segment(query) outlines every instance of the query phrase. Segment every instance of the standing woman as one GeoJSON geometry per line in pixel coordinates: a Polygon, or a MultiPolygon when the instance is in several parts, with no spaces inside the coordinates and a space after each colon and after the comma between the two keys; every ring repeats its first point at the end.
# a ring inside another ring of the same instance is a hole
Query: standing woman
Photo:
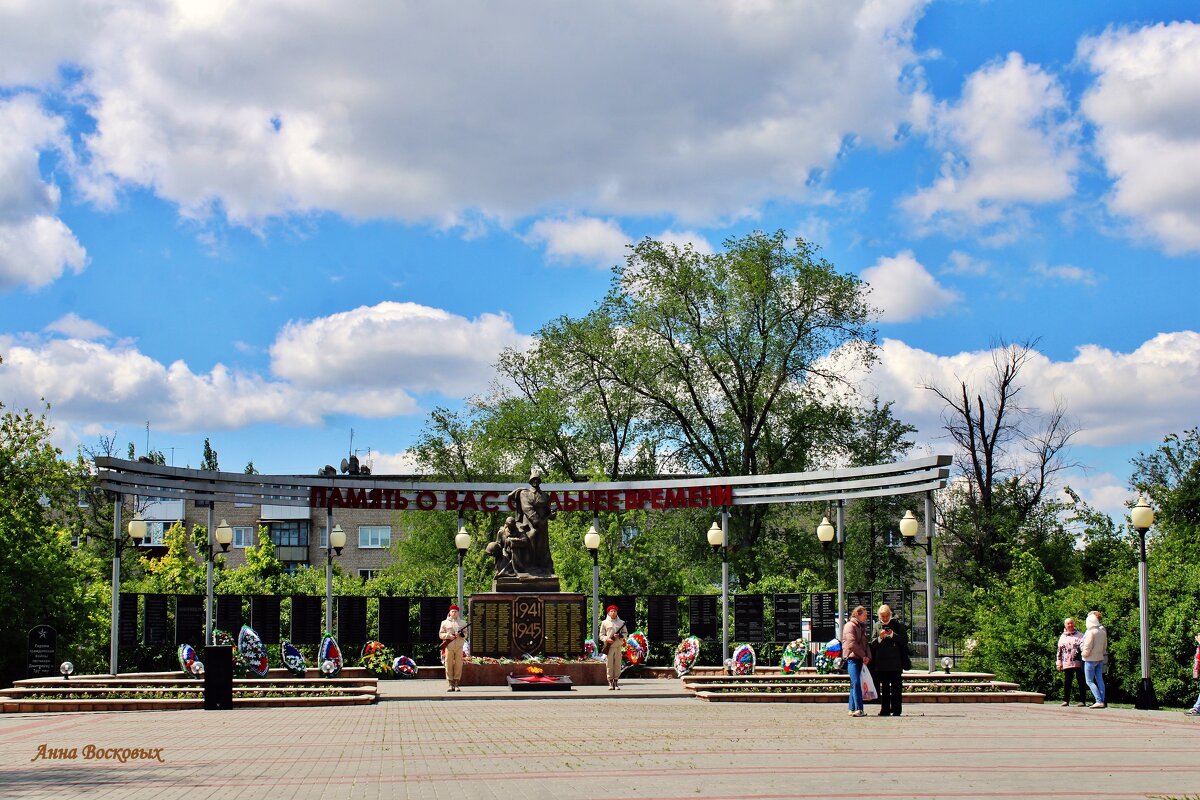
{"type": "Polygon", "coordinates": [[[872,655],[872,673],[878,690],[881,707],[879,716],[900,716],[902,709],[902,671],[910,665],[906,631],[902,623],[893,618],[890,606],[885,604],[878,608],[878,620],[873,627],[870,647],[872,655]]]}
{"type": "MultiPolygon", "coordinates": [[[[1200,633],[1197,633],[1195,637],[1197,647],[1193,662],[1193,678],[1200,681],[1200,633]]],[[[1200,696],[1198,696],[1196,702],[1192,708],[1185,713],[1190,716],[1200,716],[1200,696]]]]}
{"type": "Polygon", "coordinates": [[[846,660],[850,682],[849,707],[849,717],[865,717],[861,680],[862,667],[871,661],[868,633],[868,613],[865,607],[857,606],[842,630],[842,654],[846,660]]]}
{"type": "Polygon", "coordinates": [[[1064,621],[1064,630],[1058,641],[1056,661],[1056,669],[1063,673],[1064,685],[1064,701],[1061,706],[1070,706],[1073,683],[1077,684],[1080,708],[1086,706],[1085,698],[1086,694],[1081,649],[1084,639],[1083,634],[1078,631],[1072,618],[1068,617],[1064,621]]]}
{"type": "Polygon", "coordinates": [[[1081,647],[1081,654],[1084,664],[1085,680],[1096,701],[1089,708],[1106,708],[1106,692],[1103,677],[1103,667],[1107,649],[1107,633],[1100,621],[1101,612],[1094,610],[1086,617],[1086,631],[1081,647]]]}
{"type": "Polygon", "coordinates": [[[441,623],[439,636],[442,641],[447,643],[445,647],[445,672],[448,683],[448,692],[460,691],[459,686],[463,670],[465,638],[460,634],[464,625],[459,618],[460,610],[458,604],[450,604],[447,618],[441,623]]]}
{"type": "Polygon", "coordinates": [[[619,690],[619,680],[626,641],[626,623],[619,618],[617,606],[611,605],[606,608],[606,618],[601,622],[599,633],[602,646],[606,649],[608,685],[610,690],[619,690]]]}

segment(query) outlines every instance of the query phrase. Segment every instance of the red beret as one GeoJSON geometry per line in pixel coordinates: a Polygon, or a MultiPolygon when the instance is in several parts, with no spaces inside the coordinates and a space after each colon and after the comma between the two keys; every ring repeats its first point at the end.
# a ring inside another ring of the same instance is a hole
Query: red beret
{"type": "Polygon", "coordinates": [[[460,610],[460,607],[456,604],[452,604],[449,606],[449,610],[460,610]]]}
{"type": "Polygon", "coordinates": [[[609,605],[606,609],[605,613],[607,614],[609,612],[618,610],[616,605],[609,605]]]}

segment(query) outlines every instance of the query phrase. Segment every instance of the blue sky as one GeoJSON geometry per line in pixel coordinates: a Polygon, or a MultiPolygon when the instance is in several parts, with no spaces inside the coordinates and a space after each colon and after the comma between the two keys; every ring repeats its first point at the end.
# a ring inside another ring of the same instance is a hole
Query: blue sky
{"type": "Polygon", "coordinates": [[[207,434],[228,470],[252,460],[264,472],[308,472],[356,447],[371,449],[378,471],[399,471],[428,410],[486,390],[498,348],[523,346],[546,320],[591,309],[629,242],[648,235],[710,248],[753,229],[783,229],[818,243],[826,259],[867,281],[880,311],[881,363],[861,382],[920,428],[923,447],[946,451],[926,381],[977,380],[997,340],[1039,339],[1024,400],[1043,409],[1061,399],[1079,426],[1071,485],[1110,512],[1126,500],[1129,457],[1196,423],[1200,354],[1195,307],[1200,230],[1200,34],[1194,2],[703,2],[454,4],[362,3],[340,10],[323,3],[72,2],[0,6],[0,401],[13,408],[49,401],[59,443],[69,450],[107,434],[152,447],[195,466],[207,434]]]}

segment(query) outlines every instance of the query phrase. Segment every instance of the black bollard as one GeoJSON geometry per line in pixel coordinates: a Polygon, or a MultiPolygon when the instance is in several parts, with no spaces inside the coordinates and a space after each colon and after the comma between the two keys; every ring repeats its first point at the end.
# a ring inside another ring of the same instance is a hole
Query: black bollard
{"type": "Polygon", "coordinates": [[[204,709],[209,710],[227,710],[233,708],[233,695],[232,646],[209,646],[205,647],[204,696],[204,709]]]}

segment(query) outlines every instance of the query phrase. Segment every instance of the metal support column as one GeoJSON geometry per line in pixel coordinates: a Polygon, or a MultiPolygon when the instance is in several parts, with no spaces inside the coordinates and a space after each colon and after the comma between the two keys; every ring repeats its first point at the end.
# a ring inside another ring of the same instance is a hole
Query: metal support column
{"type": "Polygon", "coordinates": [[[114,676],[118,674],[119,638],[119,618],[121,538],[121,527],[123,495],[117,494],[114,500],[113,545],[111,625],[110,642],[110,673],[114,676]]]}
{"type": "Polygon", "coordinates": [[[214,518],[215,512],[214,503],[210,502],[207,517],[208,523],[207,538],[206,595],[205,613],[206,619],[205,638],[206,646],[213,645],[214,613],[214,537],[214,518]]]}
{"type": "Polygon", "coordinates": [[[333,578],[332,567],[333,551],[331,541],[333,529],[332,515],[332,506],[328,506],[327,510],[326,527],[326,554],[327,558],[326,569],[326,597],[325,630],[327,634],[332,635],[333,631],[333,578]]]}
{"type": "Polygon", "coordinates": [[[1139,609],[1141,660],[1141,679],[1135,702],[1135,709],[1154,710],[1159,708],[1151,677],[1150,668],[1148,594],[1148,577],[1146,543],[1147,529],[1138,529],[1140,550],[1138,568],[1139,594],[1139,609]]]}
{"type": "Polygon", "coordinates": [[[722,664],[730,658],[728,625],[729,617],[729,563],[728,556],[729,552],[728,513],[727,509],[722,509],[721,518],[721,523],[723,539],[722,558],[722,664]]]}
{"type": "Polygon", "coordinates": [[[837,562],[838,626],[834,636],[840,639],[842,627],[846,625],[847,619],[845,580],[845,555],[844,502],[839,499],[836,506],[836,535],[838,564],[837,562]]]}
{"type": "Polygon", "coordinates": [[[935,521],[935,511],[932,492],[926,492],[925,499],[926,553],[926,598],[928,665],[929,673],[937,670],[937,643],[935,609],[935,585],[933,553],[935,521]]]}

